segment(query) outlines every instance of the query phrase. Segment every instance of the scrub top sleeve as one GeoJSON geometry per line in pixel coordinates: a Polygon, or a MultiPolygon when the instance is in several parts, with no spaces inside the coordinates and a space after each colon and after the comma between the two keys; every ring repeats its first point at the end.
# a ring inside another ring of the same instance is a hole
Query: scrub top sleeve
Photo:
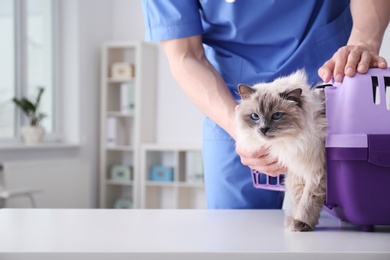
{"type": "Polygon", "coordinates": [[[198,1],[194,0],[143,0],[142,4],[144,16],[145,30],[145,40],[150,41],[156,41],[174,39],[187,37],[201,34],[203,33],[203,29],[199,11],[198,1]]]}

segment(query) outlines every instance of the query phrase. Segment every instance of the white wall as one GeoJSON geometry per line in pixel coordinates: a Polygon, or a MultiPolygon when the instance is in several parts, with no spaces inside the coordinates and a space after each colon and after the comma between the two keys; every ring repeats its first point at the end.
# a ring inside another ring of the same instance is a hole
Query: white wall
{"type": "Polygon", "coordinates": [[[381,56],[385,57],[388,63],[389,68],[390,66],[390,26],[389,26],[386,31],[386,32],[384,36],[380,53],[381,56]]]}
{"type": "MultiPolygon", "coordinates": [[[[87,208],[91,207],[91,184],[90,167],[91,163],[75,158],[73,159],[47,160],[45,159],[42,160],[9,162],[3,164],[3,169],[4,179],[7,186],[7,190],[12,191],[30,190],[31,188],[38,190],[33,196],[37,206],[41,208],[87,208]]],[[[29,199],[24,195],[19,197],[12,197],[6,201],[6,206],[13,208],[33,207],[29,199]]]]}

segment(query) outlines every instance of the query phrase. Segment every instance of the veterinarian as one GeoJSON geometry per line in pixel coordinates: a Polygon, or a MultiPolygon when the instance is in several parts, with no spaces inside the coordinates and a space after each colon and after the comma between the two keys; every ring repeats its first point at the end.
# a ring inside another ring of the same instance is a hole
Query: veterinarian
{"type": "Polygon", "coordinates": [[[272,191],[260,190],[253,188],[249,167],[271,175],[276,176],[286,170],[267,157],[266,149],[260,148],[256,154],[249,154],[241,147],[235,147],[235,133],[234,116],[238,98],[236,91],[239,83],[252,84],[271,81],[280,76],[289,74],[300,68],[306,68],[311,83],[315,84],[322,80],[326,82],[333,78],[340,83],[344,76],[353,76],[356,72],[365,73],[369,67],[387,68],[387,61],[378,55],[384,33],[389,22],[390,8],[390,0],[339,0],[335,1],[321,0],[315,1],[275,0],[143,0],[143,5],[146,29],[146,41],[161,41],[161,45],[168,59],[173,76],[194,104],[206,115],[203,132],[203,150],[206,194],[208,208],[233,209],[239,208],[260,209],[282,208],[283,193],[272,191]]]}

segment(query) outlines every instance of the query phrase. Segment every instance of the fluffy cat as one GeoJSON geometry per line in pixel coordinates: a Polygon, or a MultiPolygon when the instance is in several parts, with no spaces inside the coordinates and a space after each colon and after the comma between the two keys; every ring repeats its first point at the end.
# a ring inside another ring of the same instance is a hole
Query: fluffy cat
{"type": "Polygon", "coordinates": [[[286,218],[285,225],[288,230],[295,231],[311,231],[317,225],[321,210],[325,201],[326,185],[326,170],[325,153],[326,121],[323,95],[317,91],[311,90],[304,70],[300,70],[288,76],[279,78],[270,83],[261,83],[251,87],[242,84],[237,87],[242,100],[236,113],[237,133],[237,144],[248,149],[248,151],[253,151],[262,146],[269,148],[269,155],[278,160],[280,164],[288,168],[285,180],[285,185],[292,199],[292,208],[291,215],[286,218]]]}

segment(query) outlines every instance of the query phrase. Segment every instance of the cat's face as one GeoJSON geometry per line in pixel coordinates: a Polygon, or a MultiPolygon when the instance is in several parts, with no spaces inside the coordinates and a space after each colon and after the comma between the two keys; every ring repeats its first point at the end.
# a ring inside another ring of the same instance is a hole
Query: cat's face
{"type": "Polygon", "coordinates": [[[296,136],[303,129],[305,117],[303,111],[303,107],[304,99],[302,95],[302,89],[295,86],[289,86],[283,89],[276,86],[272,86],[273,82],[266,84],[260,84],[252,88],[245,85],[240,85],[239,90],[242,100],[238,114],[239,125],[242,130],[251,132],[266,140],[271,139],[296,136]]]}

